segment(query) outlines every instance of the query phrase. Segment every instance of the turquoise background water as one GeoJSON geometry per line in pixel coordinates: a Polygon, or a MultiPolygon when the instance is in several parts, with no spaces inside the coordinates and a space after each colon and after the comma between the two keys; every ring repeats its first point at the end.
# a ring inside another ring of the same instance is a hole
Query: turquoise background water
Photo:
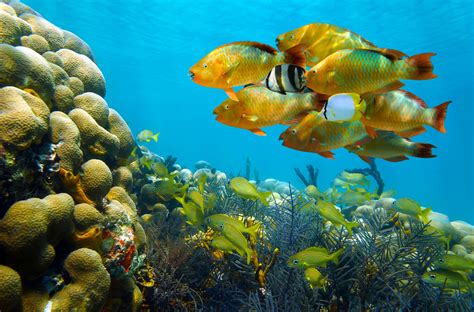
{"type": "Polygon", "coordinates": [[[261,178],[270,177],[299,184],[292,168],[311,164],[320,169],[319,184],[324,189],[342,169],[367,166],[358,157],[343,150],[336,151],[336,160],[328,160],[316,155],[294,151],[281,146],[278,136],[284,127],[265,128],[269,136],[259,137],[247,131],[225,126],[215,121],[211,111],[227,97],[223,91],[199,86],[190,81],[187,75],[189,67],[214,48],[224,43],[247,40],[273,45],[279,34],[313,22],[331,23],[348,28],[379,46],[401,50],[410,55],[425,52],[436,52],[437,56],[433,58],[438,79],[427,81],[405,81],[407,90],[421,97],[430,107],[452,99],[446,122],[447,134],[441,134],[432,129],[414,140],[436,144],[437,159],[412,159],[399,163],[377,161],[387,188],[396,188],[399,196],[409,196],[436,211],[447,213],[451,220],[461,219],[474,223],[473,108],[473,44],[473,1],[211,1],[49,0],[28,0],[24,3],[31,6],[53,23],[82,37],[92,48],[97,62],[107,80],[107,103],[121,113],[135,134],[144,128],[161,132],[159,143],[148,145],[159,155],[177,155],[179,163],[192,169],[195,162],[203,158],[222,171],[236,173],[244,168],[247,156],[258,169],[261,178]]]}

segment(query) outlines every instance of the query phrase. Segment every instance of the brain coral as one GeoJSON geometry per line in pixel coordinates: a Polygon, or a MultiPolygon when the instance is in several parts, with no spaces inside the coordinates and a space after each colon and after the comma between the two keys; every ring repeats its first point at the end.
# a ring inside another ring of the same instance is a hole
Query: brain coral
{"type": "Polygon", "coordinates": [[[31,34],[31,27],[24,21],[16,16],[14,10],[4,4],[0,7],[0,43],[4,43],[12,45],[19,45],[21,41],[19,40],[22,36],[31,34]],[[12,12],[4,7],[10,8],[14,12],[12,12]]]}
{"type": "Polygon", "coordinates": [[[48,128],[48,120],[49,110],[46,104],[40,99],[21,90],[14,87],[5,87],[0,90],[0,142],[6,142],[18,148],[26,148],[34,141],[40,139],[46,132],[48,128]]]}
{"type": "Polygon", "coordinates": [[[117,156],[119,158],[124,159],[128,158],[133,149],[136,145],[132,134],[127,124],[119,114],[116,110],[110,109],[108,118],[109,124],[109,130],[113,135],[117,136],[120,142],[119,149],[117,156]]]}
{"type": "Polygon", "coordinates": [[[39,16],[33,14],[27,13],[21,15],[21,18],[27,22],[31,27],[33,34],[39,35],[45,39],[48,43],[50,47],[54,52],[64,47],[64,39],[63,35],[62,30],[49,22],[45,19],[39,16]]]}
{"type": "Polygon", "coordinates": [[[83,82],[84,86],[84,90],[87,92],[93,92],[103,97],[105,96],[105,80],[100,70],[94,62],[86,56],[75,52],[71,50],[67,49],[62,49],[56,52],[61,58],[64,64],[64,68],[70,77],[77,77],[83,82]]]}
{"type": "Polygon", "coordinates": [[[73,217],[74,201],[70,195],[63,193],[62,194],[50,195],[43,199],[33,198],[17,202],[8,209],[5,215],[0,221],[0,249],[5,255],[2,260],[15,269],[23,276],[27,278],[35,278],[45,271],[53,261],[55,256],[54,246],[71,233],[73,229],[73,217]]]}
{"type": "Polygon", "coordinates": [[[112,174],[110,170],[106,164],[102,161],[97,159],[92,159],[84,163],[81,167],[82,172],[81,181],[82,185],[85,192],[88,197],[95,201],[101,200],[109,191],[112,185],[112,174]]]}
{"type": "Polygon", "coordinates": [[[48,51],[50,51],[50,47],[48,42],[42,36],[35,34],[31,34],[33,35],[25,36],[21,37],[21,42],[22,46],[24,46],[30,48],[40,54],[42,54],[48,51]]]}
{"type": "Polygon", "coordinates": [[[6,266],[0,265],[0,290],[1,288],[0,297],[0,305],[1,311],[14,311],[21,306],[21,294],[22,290],[21,279],[18,273],[14,270],[6,266]]]}
{"type": "Polygon", "coordinates": [[[109,108],[105,100],[100,96],[91,92],[87,92],[79,95],[74,98],[74,107],[82,109],[86,111],[100,126],[105,127],[108,125],[109,108]]]}

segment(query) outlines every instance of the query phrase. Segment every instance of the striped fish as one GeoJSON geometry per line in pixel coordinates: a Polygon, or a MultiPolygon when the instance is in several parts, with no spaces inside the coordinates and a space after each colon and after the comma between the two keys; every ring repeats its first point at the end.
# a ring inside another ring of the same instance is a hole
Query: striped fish
{"type": "Polygon", "coordinates": [[[295,65],[287,64],[283,64],[274,67],[268,74],[263,83],[269,90],[283,94],[290,93],[294,93],[303,91],[306,85],[305,77],[305,69],[301,67],[295,65]]]}

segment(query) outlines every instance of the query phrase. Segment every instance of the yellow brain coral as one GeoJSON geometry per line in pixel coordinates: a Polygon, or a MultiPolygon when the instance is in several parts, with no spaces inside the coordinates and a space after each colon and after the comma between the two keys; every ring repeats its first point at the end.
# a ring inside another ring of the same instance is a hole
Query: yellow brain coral
{"type": "Polygon", "coordinates": [[[33,33],[42,36],[46,40],[53,51],[56,51],[64,47],[64,39],[63,35],[62,30],[40,16],[35,15],[27,13],[20,17],[27,22],[31,27],[33,33]]]}
{"type": "Polygon", "coordinates": [[[5,312],[12,311],[17,311],[21,306],[21,294],[22,290],[21,279],[18,273],[14,270],[6,266],[0,265],[0,310],[5,312]]]}
{"type": "Polygon", "coordinates": [[[55,255],[54,246],[71,233],[73,229],[73,217],[74,201],[70,195],[63,193],[62,194],[50,195],[43,199],[33,198],[17,202],[8,209],[5,215],[0,221],[0,249],[4,252],[6,264],[17,270],[21,275],[27,278],[36,278],[46,270],[54,259],[55,255]]]}
{"type": "Polygon", "coordinates": [[[102,264],[102,260],[100,256],[96,251],[86,248],[81,248],[70,253],[66,259],[64,265],[65,269],[71,278],[71,282],[58,292],[53,297],[50,301],[52,311],[100,311],[106,300],[110,286],[110,275],[102,264]]]}
{"type": "Polygon", "coordinates": [[[82,174],[81,179],[81,183],[85,193],[90,198],[95,201],[100,201],[109,191],[112,185],[112,174],[110,170],[106,164],[102,161],[97,159],[91,159],[85,163],[81,166],[82,174]]]}
{"type": "Polygon", "coordinates": [[[100,96],[94,93],[90,92],[86,92],[74,98],[74,107],[82,109],[88,113],[100,126],[105,127],[108,125],[109,108],[107,102],[100,96]]]}
{"type": "Polygon", "coordinates": [[[126,160],[136,145],[132,134],[127,124],[123,119],[118,112],[113,109],[110,109],[108,118],[109,124],[109,130],[113,135],[117,136],[120,142],[119,149],[117,156],[119,159],[126,160]]]}
{"type": "Polygon", "coordinates": [[[113,186],[117,186],[121,187],[127,191],[130,192],[132,188],[133,184],[133,176],[131,172],[127,167],[122,166],[113,170],[113,186]]]}
{"type": "Polygon", "coordinates": [[[21,149],[29,147],[33,141],[38,140],[45,134],[48,128],[48,118],[49,110],[46,104],[40,99],[28,93],[14,87],[5,87],[0,90],[0,141],[8,143],[16,147],[21,149]]]}
{"type": "Polygon", "coordinates": [[[21,40],[20,39],[22,36],[31,34],[31,27],[24,21],[16,16],[15,17],[15,12],[12,8],[13,13],[7,9],[5,9],[5,6],[11,9],[11,8],[5,5],[0,8],[0,43],[4,43],[12,45],[19,45],[21,40]]]}
{"type": "Polygon", "coordinates": [[[50,51],[50,47],[48,42],[42,36],[35,34],[31,34],[33,35],[25,36],[21,37],[21,45],[30,48],[40,54],[42,54],[48,51],[50,51]]]}

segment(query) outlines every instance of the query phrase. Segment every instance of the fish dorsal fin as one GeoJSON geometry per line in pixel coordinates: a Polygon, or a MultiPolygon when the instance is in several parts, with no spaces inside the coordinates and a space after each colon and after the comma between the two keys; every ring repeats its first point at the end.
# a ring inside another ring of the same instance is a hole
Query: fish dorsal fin
{"type": "Polygon", "coordinates": [[[412,93],[409,92],[404,90],[397,90],[402,93],[407,97],[411,99],[415,102],[421,107],[426,108],[428,108],[427,104],[420,98],[412,93]]]}
{"type": "Polygon", "coordinates": [[[403,57],[407,55],[402,52],[397,50],[387,49],[365,49],[363,50],[368,51],[382,55],[387,58],[392,62],[400,60],[403,57]]]}
{"type": "Polygon", "coordinates": [[[238,45],[251,46],[263,51],[266,52],[273,54],[277,54],[278,52],[276,49],[268,45],[262,43],[249,41],[243,41],[239,42],[235,42],[222,45],[217,48],[222,48],[228,46],[238,45]]]}
{"type": "Polygon", "coordinates": [[[320,247],[313,246],[315,247],[310,247],[306,249],[306,251],[319,252],[325,253],[329,254],[329,252],[326,248],[320,247]]]}

